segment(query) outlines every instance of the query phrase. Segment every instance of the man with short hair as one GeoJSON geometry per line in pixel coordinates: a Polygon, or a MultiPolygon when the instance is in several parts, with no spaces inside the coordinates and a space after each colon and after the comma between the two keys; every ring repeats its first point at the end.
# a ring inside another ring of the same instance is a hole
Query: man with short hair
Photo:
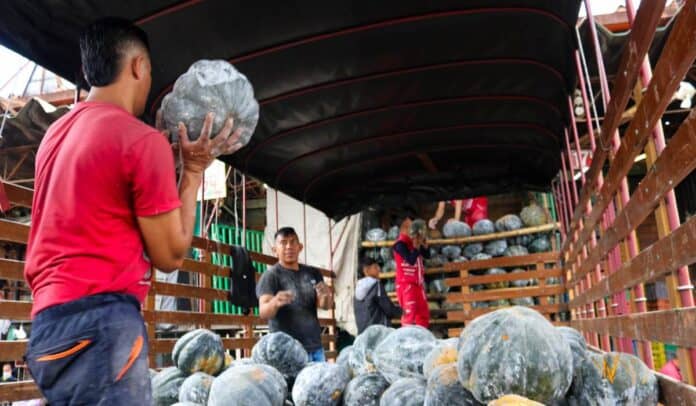
{"type": "Polygon", "coordinates": [[[269,320],[270,332],[283,331],[298,340],[309,354],[310,361],[325,362],[325,356],[321,341],[321,330],[317,314],[317,308],[327,310],[333,307],[333,299],[330,289],[325,283],[319,270],[300,264],[298,258],[303,248],[294,229],[290,227],[284,227],[275,232],[273,249],[278,259],[278,263],[269,268],[261,277],[257,285],[256,290],[260,306],[259,311],[260,317],[269,320]]]}
{"type": "Polygon", "coordinates": [[[139,308],[149,289],[152,267],[169,272],[180,267],[191,243],[195,216],[196,195],[204,171],[214,159],[211,151],[218,147],[228,154],[239,149],[238,132],[231,136],[231,118],[220,133],[211,141],[212,115],[207,116],[199,139],[191,143],[182,122],[178,130],[182,157],[181,184],[177,191],[173,153],[165,135],[137,119],[144,111],[151,84],[151,68],[148,38],[142,30],[125,19],[107,18],[92,23],[79,38],[83,73],[91,88],[87,98],[50,126],[37,151],[32,223],[28,243],[25,275],[33,294],[32,329],[26,357],[31,374],[50,405],[96,404],[113,405],[151,405],[151,393],[147,359],[148,347],[146,330],[139,308]]]}
{"type": "Polygon", "coordinates": [[[378,325],[391,326],[391,319],[402,316],[401,308],[393,304],[379,278],[380,266],[374,259],[365,257],[362,261],[361,271],[363,276],[356,284],[354,304],[354,311],[359,334],[363,332],[366,328],[372,325],[378,325]]]}

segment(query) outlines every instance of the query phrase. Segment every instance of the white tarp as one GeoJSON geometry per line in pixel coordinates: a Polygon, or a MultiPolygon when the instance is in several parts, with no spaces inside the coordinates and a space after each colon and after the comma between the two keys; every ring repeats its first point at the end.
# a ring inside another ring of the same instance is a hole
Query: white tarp
{"type": "MultiPolygon", "coordinates": [[[[354,289],[357,277],[358,255],[360,240],[360,216],[356,215],[345,218],[337,223],[331,221],[331,240],[333,244],[333,267],[330,266],[329,231],[329,218],[321,212],[294,199],[282,193],[269,188],[267,192],[267,212],[266,216],[267,224],[264,237],[263,252],[269,255],[274,255],[271,250],[274,235],[278,228],[289,226],[295,229],[305,248],[300,256],[300,261],[306,264],[326,269],[331,269],[336,273],[335,286],[335,315],[338,326],[353,335],[357,334],[353,308],[353,301],[354,289]],[[276,195],[278,208],[278,217],[276,220],[276,195]]],[[[320,317],[326,317],[320,313],[320,317]]]]}

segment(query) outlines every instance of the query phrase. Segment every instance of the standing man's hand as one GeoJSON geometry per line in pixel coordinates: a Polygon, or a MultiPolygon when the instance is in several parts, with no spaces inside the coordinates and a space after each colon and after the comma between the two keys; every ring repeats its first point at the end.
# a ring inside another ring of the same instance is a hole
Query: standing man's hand
{"type": "Polygon", "coordinates": [[[224,126],[218,134],[212,139],[210,137],[214,115],[213,113],[207,113],[199,138],[193,142],[189,140],[186,128],[184,124],[180,122],[178,125],[178,134],[182,157],[184,170],[195,173],[201,173],[214,161],[216,157],[222,154],[227,154],[235,152],[243,146],[238,142],[242,132],[242,128],[232,133],[234,121],[231,117],[227,119],[224,126]]]}
{"type": "Polygon", "coordinates": [[[293,292],[289,291],[279,291],[273,298],[274,305],[279,309],[280,308],[291,303],[294,299],[294,295],[293,292]]]}
{"type": "Polygon", "coordinates": [[[428,223],[430,229],[435,230],[440,219],[439,217],[434,217],[430,219],[428,223]]]}

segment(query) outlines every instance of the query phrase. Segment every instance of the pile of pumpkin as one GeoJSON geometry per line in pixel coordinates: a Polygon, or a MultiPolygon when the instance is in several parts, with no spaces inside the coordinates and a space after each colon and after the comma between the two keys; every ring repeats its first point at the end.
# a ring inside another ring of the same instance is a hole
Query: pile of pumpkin
{"type": "Polygon", "coordinates": [[[477,318],[466,327],[459,338],[438,340],[428,330],[415,326],[393,329],[382,326],[372,326],[356,338],[353,345],[342,350],[336,363],[307,363],[307,354],[299,343],[284,333],[274,333],[263,337],[253,349],[251,358],[225,362],[220,337],[206,330],[197,330],[186,335],[177,342],[173,354],[176,367],[166,368],[152,377],[155,405],[183,405],[324,406],[369,406],[548,405],[562,406],[657,405],[657,379],[640,360],[632,355],[615,353],[600,354],[589,352],[581,334],[572,328],[554,326],[538,313],[525,307],[513,307],[496,311],[477,318]]]}

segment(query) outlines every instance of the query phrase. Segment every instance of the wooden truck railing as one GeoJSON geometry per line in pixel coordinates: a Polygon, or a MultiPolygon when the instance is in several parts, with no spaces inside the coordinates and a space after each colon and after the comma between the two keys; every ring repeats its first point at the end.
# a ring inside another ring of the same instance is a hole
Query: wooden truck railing
{"type": "MultiPolygon", "coordinates": [[[[694,368],[696,361],[696,311],[688,267],[696,262],[696,219],[692,218],[680,225],[673,189],[696,168],[696,113],[692,112],[666,145],[660,121],[675,92],[696,58],[696,0],[687,0],[677,18],[652,76],[646,53],[653,39],[665,1],[643,2],[635,16],[631,0],[626,4],[633,27],[610,94],[600,55],[597,59],[603,93],[607,102],[601,128],[593,128],[592,112],[583,75],[586,70],[578,56],[576,60],[586,116],[587,133],[592,144],[592,165],[585,174],[580,169],[580,192],[576,180],[576,169],[571,166],[572,146],[578,151],[580,129],[573,120],[567,133],[562,155],[563,168],[560,176],[552,185],[561,216],[563,241],[560,258],[565,276],[573,327],[583,331],[588,342],[599,350],[635,353],[649,366],[653,367],[651,342],[677,345],[681,371],[685,383],[695,385],[694,368]],[[648,312],[644,284],[666,278],[671,308],[648,312]],[[639,247],[635,229],[652,214],[657,218],[659,240],[648,247],[639,247]],[[637,155],[646,153],[647,174],[633,190],[629,189],[626,179],[637,155]],[[619,137],[619,126],[631,96],[638,107],[626,130],[619,137]]],[[[658,374],[662,400],[667,404],[696,404],[696,392],[693,386],[685,385],[658,374]]]]}
{"type": "MultiPolygon", "coordinates": [[[[230,268],[211,264],[208,260],[213,252],[224,256],[230,253],[231,246],[214,241],[196,237],[191,246],[201,251],[203,260],[186,259],[181,270],[200,276],[191,280],[201,280],[198,285],[160,282],[153,279],[150,291],[143,309],[143,316],[147,325],[149,344],[149,358],[151,366],[155,366],[158,354],[170,354],[176,339],[157,337],[156,324],[166,323],[193,328],[202,328],[226,330],[235,329],[241,332],[242,337],[223,337],[223,343],[226,349],[235,351],[247,357],[258,338],[254,333],[255,327],[266,326],[267,322],[257,317],[213,313],[213,300],[228,301],[228,291],[212,288],[212,276],[229,276],[230,268]],[[172,296],[196,300],[200,307],[199,311],[167,311],[155,309],[155,295],[172,296]]],[[[25,400],[42,397],[32,380],[12,383],[0,383],[0,402],[25,400]]],[[[30,321],[31,302],[23,301],[1,300],[0,305],[0,319],[7,319],[15,321],[30,321]]],[[[20,244],[26,244],[29,229],[28,225],[0,219],[0,240],[20,244]]],[[[327,352],[327,358],[334,358],[336,354],[336,341],[335,318],[332,310],[327,318],[320,318],[320,323],[326,332],[322,335],[322,341],[327,352]]],[[[0,182],[10,203],[15,206],[31,207],[32,190],[0,182]]],[[[0,360],[22,360],[28,340],[21,341],[0,341],[0,360]]],[[[24,262],[0,258],[0,279],[23,281],[24,262]]],[[[273,264],[277,262],[275,258],[258,253],[250,252],[251,259],[266,264],[273,264]]],[[[320,269],[329,285],[333,285],[333,273],[324,269],[320,269]]]]}

